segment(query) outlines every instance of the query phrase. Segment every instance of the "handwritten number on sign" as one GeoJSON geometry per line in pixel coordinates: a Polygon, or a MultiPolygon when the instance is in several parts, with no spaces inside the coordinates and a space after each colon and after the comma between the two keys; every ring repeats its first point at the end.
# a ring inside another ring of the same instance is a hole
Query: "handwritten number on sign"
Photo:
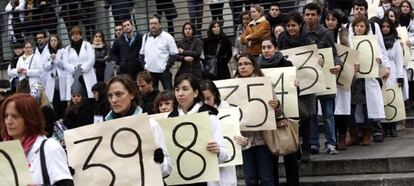
{"type": "Polygon", "coordinates": [[[308,86],[302,88],[300,91],[304,91],[313,87],[317,82],[319,78],[319,75],[317,71],[314,67],[309,66],[305,66],[313,55],[314,51],[308,51],[304,52],[296,54],[297,56],[309,54],[309,55],[306,59],[298,68],[299,72],[301,70],[310,70],[314,72],[316,76],[315,80],[308,86]]]}
{"type": "MultiPolygon", "coordinates": [[[[119,157],[124,158],[128,158],[133,156],[139,153],[140,163],[141,181],[141,185],[144,186],[145,184],[145,176],[143,161],[142,145],[142,141],[138,133],[135,131],[129,128],[121,128],[114,132],[114,133],[111,138],[110,147],[113,154],[119,157]],[[126,154],[122,154],[116,151],[114,146],[114,142],[116,137],[119,133],[124,131],[127,131],[133,133],[136,137],[138,142],[138,146],[132,153],[126,154]]],[[[107,170],[111,175],[112,179],[109,185],[112,186],[114,185],[116,180],[116,176],[114,172],[111,168],[106,165],[97,163],[93,163],[89,164],[92,158],[103,139],[102,135],[101,136],[95,137],[79,140],[74,142],[74,144],[77,144],[92,141],[97,140],[97,142],[88,156],[81,170],[85,170],[94,167],[100,167],[107,170]]]]}
{"type": "Polygon", "coordinates": [[[387,117],[384,119],[390,121],[394,119],[397,115],[397,109],[393,104],[393,103],[396,98],[396,94],[394,90],[393,89],[389,89],[385,91],[391,91],[392,93],[392,98],[389,103],[388,103],[383,107],[388,107],[392,109],[393,111],[394,109],[394,114],[390,117],[387,118],[387,117]]]}
{"type": "MultiPolygon", "coordinates": [[[[281,73],[281,74],[275,84],[275,87],[281,83],[280,86],[281,84],[281,92],[275,92],[276,95],[281,95],[280,104],[281,104],[281,108],[284,108],[284,95],[288,94],[288,92],[285,92],[284,85],[284,73],[281,73]]],[[[284,118],[285,116],[284,111],[282,114],[284,118]]]]}
{"type": "Polygon", "coordinates": [[[205,172],[206,168],[206,161],[204,157],[202,155],[195,151],[190,148],[193,147],[197,141],[198,134],[198,130],[195,124],[190,122],[184,122],[179,124],[173,129],[172,137],[173,139],[173,143],[178,147],[182,149],[182,150],[177,157],[177,170],[182,179],[187,180],[192,180],[201,176],[205,172]],[[190,152],[196,156],[200,157],[203,163],[203,166],[199,173],[196,174],[191,176],[185,176],[181,171],[181,164],[180,164],[182,157],[183,156],[185,152],[190,152]],[[194,132],[194,136],[193,139],[189,145],[185,147],[178,142],[176,138],[177,138],[177,131],[182,127],[187,125],[192,127],[194,132]]]}
{"type": "Polygon", "coordinates": [[[0,150],[0,154],[2,154],[7,160],[8,161],[13,172],[14,179],[15,181],[15,185],[18,186],[19,186],[19,181],[17,171],[15,166],[11,158],[8,153],[1,149],[0,150]]]}
{"type": "MultiPolygon", "coordinates": [[[[239,85],[233,85],[231,86],[226,86],[217,88],[220,89],[227,89],[232,88],[232,89],[228,95],[223,99],[226,100],[235,92],[239,89],[239,85]]],[[[242,108],[239,108],[240,116],[239,121],[241,121],[243,117],[243,113],[241,109],[242,108]]],[[[230,103],[229,105],[234,107],[238,107],[237,105],[233,104],[230,103]]]]}
{"type": "Polygon", "coordinates": [[[372,44],[369,40],[365,39],[361,41],[357,44],[356,49],[357,51],[361,45],[365,42],[367,42],[370,48],[371,54],[371,58],[370,62],[371,64],[369,70],[365,71],[362,71],[360,68],[359,73],[362,74],[367,74],[371,73],[371,72],[373,68],[375,59],[374,58],[374,53],[372,44]]]}
{"type": "MultiPolygon", "coordinates": [[[[223,136],[224,140],[226,140],[231,144],[232,148],[232,154],[229,159],[223,162],[223,163],[227,163],[233,161],[235,159],[236,153],[235,145],[233,141],[227,136],[223,136]]],[[[230,114],[226,114],[228,115],[225,115],[219,118],[219,120],[221,120],[227,117],[230,117],[230,114]]]]}
{"type": "MultiPolygon", "coordinates": [[[[349,53],[348,51],[344,52],[343,54],[339,55],[339,57],[343,62],[342,66],[345,67],[345,63],[346,64],[349,53]]],[[[344,69],[345,68],[341,68],[340,72],[339,72],[336,80],[337,84],[337,85],[344,86],[343,84],[339,82],[339,78],[340,78],[342,73],[344,69]]]]}
{"type": "Polygon", "coordinates": [[[263,121],[258,124],[254,125],[246,125],[246,127],[259,127],[263,125],[266,121],[268,117],[268,108],[266,104],[262,99],[256,98],[251,98],[251,91],[250,87],[260,86],[264,86],[264,84],[249,84],[251,85],[247,85],[247,89],[248,101],[250,102],[257,101],[264,105],[265,111],[265,116],[263,121]]]}

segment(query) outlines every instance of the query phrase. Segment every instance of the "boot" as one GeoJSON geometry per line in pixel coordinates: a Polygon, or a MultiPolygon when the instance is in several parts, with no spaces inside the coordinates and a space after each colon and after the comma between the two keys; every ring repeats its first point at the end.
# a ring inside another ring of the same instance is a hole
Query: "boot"
{"type": "Polygon", "coordinates": [[[346,133],[344,134],[339,134],[338,139],[338,141],[337,146],[338,150],[345,150],[347,149],[346,138],[346,133]]]}
{"type": "Polygon", "coordinates": [[[350,136],[350,140],[348,144],[348,146],[350,146],[359,145],[360,141],[360,138],[358,136],[358,130],[356,129],[349,129],[350,136]]]}
{"type": "Polygon", "coordinates": [[[361,145],[364,146],[370,145],[371,129],[372,128],[364,128],[363,131],[363,135],[361,145]]]}

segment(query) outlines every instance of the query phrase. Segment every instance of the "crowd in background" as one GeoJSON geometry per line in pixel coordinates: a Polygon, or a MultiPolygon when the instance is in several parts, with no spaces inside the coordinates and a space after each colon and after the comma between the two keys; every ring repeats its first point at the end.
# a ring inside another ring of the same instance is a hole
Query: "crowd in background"
{"type": "MultiPolygon", "coordinates": [[[[239,7],[238,1],[231,1],[235,27],[234,43],[223,31],[222,3],[210,3],[213,16],[205,37],[201,37],[200,14],[193,10],[189,21],[182,25],[181,40],[175,41],[171,28],[176,14],[170,9],[172,1],[157,3],[158,14],[149,18],[149,33],[142,33],[134,29],[133,21],[108,0],[106,6],[111,6],[116,23],[115,30],[116,38],[112,45],[106,42],[104,33],[91,26],[85,29],[86,35],[75,21],[92,21],[96,18],[87,13],[83,14],[87,19],[67,17],[66,23],[69,30],[70,44],[64,47],[56,32],[56,25],[35,32],[36,44],[26,41],[24,32],[19,25],[24,22],[23,13],[15,10],[30,9],[38,5],[44,8],[32,10],[51,12],[45,7],[54,5],[48,1],[34,1],[30,4],[23,0],[11,0],[6,8],[9,13],[10,35],[14,44],[14,54],[7,71],[10,78],[10,91],[5,91],[2,96],[15,94],[2,102],[0,122],[3,140],[20,139],[29,159],[32,145],[38,147],[46,137],[60,138],[56,133],[56,123],[70,130],[96,122],[145,113],[169,113],[168,118],[204,111],[209,111],[215,141],[208,144],[207,149],[218,156],[219,162],[224,162],[227,157],[217,119],[217,109],[231,106],[226,101],[220,99],[220,94],[213,81],[234,78],[244,78],[265,76],[260,69],[294,66],[278,51],[314,44],[319,48],[332,48],[334,60],[330,73],[338,75],[344,67],[337,53],[336,44],[352,48],[352,37],[360,35],[374,35],[381,50],[379,57],[375,60],[384,72],[380,78],[355,78],[349,91],[338,86],[336,94],[320,96],[314,94],[298,95],[300,115],[300,134],[303,142],[297,152],[283,156],[288,185],[299,185],[298,159],[305,163],[310,161],[311,154],[319,154],[322,148],[328,154],[335,155],[353,145],[369,145],[372,137],[374,142],[383,142],[386,136],[397,137],[396,123],[380,124],[385,117],[384,104],[381,87],[398,85],[402,89],[404,101],[413,96],[403,59],[403,45],[410,47],[414,44],[414,15],[411,3],[407,1],[382,0],[375,17],[368,20],[368,3],[364,0],[346,1],[326,1],[324,8],[315,3],[306,4],[302,12],[292,11],[283,15],[278,3],[254,4],[246,4],[244,12],[239,7]],[[320,145],[318,126],[318,102],[319,102],[325,129],[325,143],[320,145]],[[25,119],[23,132],[9,129],[15,122],[15,114],[25,119]],[[407,28],[409,41],[402,43],[396,29],[399,25],[407,28]],[[210,58],[217,58],[215,71],[208,70],[204,61],[210,58]],[[24,105],[37,103],[39,109],[34,116],[24,105]],[[168,21],[168,30],[162,29],[160,14],[164,13],[168,21]],[[178,72],[173,77],[172,66],[180,61],[178,72]],[[235,61],[235,66],[231,68],[230,61],[235,61]]],[[[254,132],[244,132],[239,136],[235,136],[235,141],[243,147],[243,168],[246,185],[278,185],[278,158],[269,151],[260,131],[254,132]]],[[[151,123],[151,129],[159,149],[154,152],[154,161],[160,163],[163,175],[168,175],[172,165],[163,138],[158,138],[162,132],[157,123],[151,123]]],[[[210,185],[237,185],[235,167],[220,168],[220,182],[199,184],[210,185]]],[[[53,142],[49,142],[48,150],[58,148],[60,160],[52,160],[65,167],[65,153],[53,142]]],[[[277,97],[267,102],[278,114],[282,108],[277,97]]],[[[67,184],[71,178],[69,171],[65,169],[60,181],[67,184]]],[[[45,17],[39,18],[33,16],[31,25],[42,25],[45,17]]],[[[94,1],[85,1],[77,6],[94,7],[94,1]]],[[[195,4],[190,9],[199,10],[198,1],[187,1],[195,4]]],[[[358,73],[360,66],[354,65],[354,70],[358,73]]],[[[40,185],[38,175],[32,176],[40,185]]],[[[73,4],[67,4],[69,11],[73,4]]]]}

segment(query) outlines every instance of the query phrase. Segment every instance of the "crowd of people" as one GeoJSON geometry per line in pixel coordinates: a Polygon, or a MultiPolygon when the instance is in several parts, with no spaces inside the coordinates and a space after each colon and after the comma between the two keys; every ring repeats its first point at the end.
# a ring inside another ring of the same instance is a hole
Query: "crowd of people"
{"type": "MultiPolygon", "coordinates": [[[[352,37],[362,35],[374,35],[380,48],[379,57],[375,60],[383,72],[379,78],[354,78],[350,91],[338,86],[336,94],[318,96],[314,94],[298,95],[299,106],[300,132],[302,143],[298,151],[284,156],[287,185],[299,185],[298,159],[305,163],[310,161],[311,154],[318,154],[321,150],[318,127],[318,105],[319,101],[325,129],[324,151],[328,154],[335,155],[353,145],[370,145],[372,136],[374,142],[383,142],[386,136],[397,137],[396,123],[381,124],[381,120],[385,118],[384,104],[381,87],[398,85],[402,90],[404,100],[409,99],[409,81],[403,57],[404,44],[410,48],[414,43],[414,15],[411,3],[405,0],[399,1],[382,0],[375,16],[368,20],[368,3],[364,0],[354,0],[350,11],[328,6],[324,8],[315,3],[306,4],[301,13],[294,11],[282,15],[279,4],[267,4],[268,14],[260,4],[249,5],[237,18],[234,44],[223,31],[222,17],[212,20],[207,31],[207,36],[203,41],[200,36],[198,16],[182,25],[182,39],[176,42],[173,35],[161,28],[161,18],[158,14],[149,18],[149,32],[143,34],[134,29],[133,21],[114,13],[120,21],[115,28],[116,38],[112,45],[106,42],[104,32],[96,31],[91,35],[90,42],[86,41],[80,27],[69,25],[70,44],[66,47],[53,29],[35,33],[36,45],[28,41],[15,43],[13,57],[7,71],[11,81],[5,81],[10,87],[10,91],[2,91],[0,113],[1,141],[20,139],[32,172],[33,184],[73,185],[71,173],[68,168],[64,145],[58,143],[63,138],[58,129],[72,129],[98,122],[110,120],[132,115],[163,113],[168,113],[168,117],[176,117],[199,112],[209,112],[213,141],[207,144],[208,151],[217,155],[219,163],[226,161],[228,157],[217,117],[218,109],[231,107],[229,103],[221,98],[220,93],[213,80],[258,77],[264,76],[261,68],[276,68],[293,66],[292,62],[286,59],[280,50],[316,44],[319,49],[331,48],[334,59],[330,73],[338,75],[344,67],[337,51],[336,44],[352,48],[352,37]],[[42,179],[38,149],[44,144],[50,177],[48,181],[42,179]],[[204,61],[209,55],[216,58],[216,71],[206,70],[204,61]],[[396,27],[406,27],[409,40],[402,44],[396,27]],[[180,61],[178,72],[173,77],[172,66],[180,61]],[[235,62],[234,73],[229,66],[230,60],[235,62]],[[46,140],[49,136],[59,141],[46,140]],[[354,17],[348,16],[352,10],[354,17]]],[[[278,156],[271,153],[260,131],[250,132],[242,131],[240,135],[234,136],[234,140],[243,147],[243,171],[246,185],[279,185],[278,156]]],[[[154,161],[160,164],[163,176],[169,175],[173,165],[162,135],[163,131],[155,120],[150,120],[151,130],[158,148],[154,153],[154,161]]],[[[237,185],[236,168],[232,166],[221,168],[219,182],[198,183],[192,185],[237,185]]],[[[292,105],[281,105],[275,93],[274,99],[268,100],[268,105],[280,116],[282,110],[292,105]]],[[[14,10],[26,2],[21,0],[8,3],[14,10]]],[[[24,38],[14,26],[14,41],[24,38]]],[[[213,10],[222,10],[217,4],[209,6],[213,10]]],[[[357,63],[353,68],[357,72],[361,69],[357,63]]],[[[164,11],[167,16],[172,12],[164,11]]]]}

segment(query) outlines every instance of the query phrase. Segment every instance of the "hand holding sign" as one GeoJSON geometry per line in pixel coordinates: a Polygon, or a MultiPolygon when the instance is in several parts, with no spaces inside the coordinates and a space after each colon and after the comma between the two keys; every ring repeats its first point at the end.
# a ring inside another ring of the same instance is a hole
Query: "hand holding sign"
{"type": "Polygon", "coordinates": [[[293,64],[293,65],[297,67],[297,78],[299,81],[300,95],[304,95],[322,92],[325,90],[325,81],[322,68],[319,64],[319,55],[318,49],[316,45],[307,45],[309,46],[298,47],[280,51],[283,55],[287,57],[293,64]]]}
{"type": "Polygon", "coordinates": [[[199,113],[178,117],[158,120],[158,121],[163,129],[167,147],[170,154],[175,160],[175,166],[169,176],[165,180],[168,185],[186,184],[210,181],[214,181],[219,179],[218,163],[217,154],[212,153],[207,151],[207,144],[212,141],[211,129],[210,124],[210,120],[207,112],[199,113]]]}
{"type": "Polygon", "coordinates": [[[216,81],[214,82],[218,88],[223,99],[228,102],[233,106],[238,106],[241,110],[240,109],[241,115],[240,122],[242,131],[274,130],[275,130],[275,115],[274,110],[268,105],[268,101],[273,99],[271,84],[271,79],[264,77],[256,77],[254,78],[242,78],[226,80],[216,81]]]}
{"type": "Polygon", "coordinates": [[[0,142],[0,178],[2,185],[10,185],[10,186],[14,185],[18,186],[19,185],[23,185],[25,186],[31,183],[31,176],[28,168],[27,161],[23,149],[19,140],[14,140],[12,141],[0,142]]]}
{"type": "Polygon", "coordinates": [[[147,115],[143,115],[126,117],[114,120],[106,121],[99,125],[90,125],[70,130],[65,130],[65,139],[67,147],[69,164],[75,169],[74,181],[76,185],[129,185],[132,183],[143,186],[146,185],[154,185],[159,186],[163,185],[160,167],[153,159],[154,152],[156,148],[147,115]]]}
{"type": "Polygon", "coordinates": [[[359,50],[359,55],[358,62],[360,65],[360,69],[356,76],[359,78],[377,78],[379,74],[379,66],[377,60],[379,57],[379,53],[380,49],[376,37],[372,35],[364,35],[362,36],[353,36],[352,41],[353,45],[358,52],[359,50]]]}

